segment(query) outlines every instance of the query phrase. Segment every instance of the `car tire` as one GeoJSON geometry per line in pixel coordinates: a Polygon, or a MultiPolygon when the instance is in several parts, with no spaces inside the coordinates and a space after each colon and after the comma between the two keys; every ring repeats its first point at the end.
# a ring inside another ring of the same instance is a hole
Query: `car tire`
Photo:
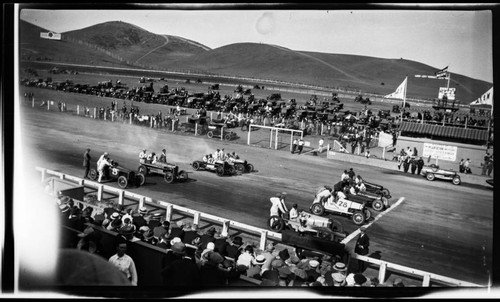
{"type": "Polygon", "coordinates": [[[195,171],[198,171],[200,168],[200,163],[195,161],[195,162],[192,163],[192,166],[195,171]]]}
{"type": "Polygon", "coordinates": [[[121,189],[125,189],[127,187],[128,183],[128,181],[126,177],[122,175],[123,176],[119,176],[117,180],[118,185],[121,189]]]}
{"type": "Polygon", "coordinates": [[[138,187],[143,185],[145,184],[145,180],[146,178],[144,174],[142,173],[138,173],[136,176],[136,182],[138,187]]]}
{"type": "Polygon", "coordinates": [[[461,184],[461,180],[460,176],[457,175],[453,177],[452,182],[454,185],[459,185],[461,184]]]}
{"type": "Polygon", "coordinates": [[[232,137],[231,134],[225,134],[224,137],[225,140],[231,140],[232,137]]]}
{"type": "Polygon", "coordinates": [[[235,164],[235,167],[238,172],[243,173],[245,172],[245,168],[243,164],[235,164]]]}
{"type": "Polygon", "coordinates": [[[432,181],[435,179],[435,175],[432,173],[427,173],[426,176],[427,180],[432,181]]]}
{"type": "Polygon", "coordinates": [[[216,168],[216,173],[217,175],[222,177],[222,175],[223,177],[225,173],[224,172],[224,168],[220,166],[216,168]]]}
{"type": "Polygon", "coordinates": [[[311,207],[311,211],[313,214],[321,216],[325,213],[325,209],[322,205],[318,203],[314,203],[311,207]]]}
{"type": "Polygon", "coordinates": [[[390,197],[390,193],[388,189],[382,189],[381,192],[382,193],[384,197],[389,198],[390,198],[389,195],[390,197]]]}
{"type": "Polygon", "coordinates": [[[372,208],[377,211],[381,211],[384,210],[384,206],[385,207],[381,199],[376,199],[372,204],[372,208]]]}
{"type": "Polygon", "coordinates": [[[250,173],[254,171],[254,166],[252,164],[248,164],[247,167],[247,172],[250,173]]]}
{"type": "Polygon", "coordinates": [[[228,172],[229,175],[233,175],[236,174],[236,168],[234,166],[230,166],[227,168],[228,172]]]}
{"type": "Polygon", "coordinates": [[[174,174],[170,172],[166,172],[164,176],[165,183],[166,182],[170,184],[174,181],[174,174]]]}
{"type": "Polygon", "coordinates": [[[352,221],[357,225],[362,225],[365,221],[365,214],[360,211],[356,211],[352,216],[352,221]]]}
{"type": "Polygon", "coordinates": [[[188,180],[188,173],[186,171],[182,170],[181,170],[178,175],[178,177],[179,181],[180,181],[184,182],[188,180]]]}
{"type": "Polygon", "coordinates": [[[94,181],[97,180],[98,176],[98,174],[96,170],[95,169],[91,169],[90,168],[89,173],[88,175],[90,179],[94,181]]]}
{"type": "Polygon", "coordinates": [[[372,214],[370,210],[366,208],[363,211],[363,212],[365,215],[365,219],[368,221],[372,216],[372,214]]]}
{"type": "Polygon", "coordinates": [[[145,175],[147,175],[147,170],[146,166],[142,165],[138,168],[138,173],[145,175]]]}
{"type": "Polygon", "coordinates": [[[213,138],[214,134],[212,131],[210,131],[207,133],[207,137],[209,138],[213,138]]]}
{"type": "Polygon", "coordinates": [[[275,232],[279,232],[283,230],[285,225],[285,224],[284,220],[281,217],[274,215],[268,219],[268,228],[273,231],[275,232]]]}

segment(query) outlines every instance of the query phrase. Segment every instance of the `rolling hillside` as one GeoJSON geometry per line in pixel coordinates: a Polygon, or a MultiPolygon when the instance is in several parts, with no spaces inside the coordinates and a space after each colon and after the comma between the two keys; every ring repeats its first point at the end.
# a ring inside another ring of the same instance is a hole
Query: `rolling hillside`
{"type": "MultiPolygon", "coordinates": [[[[131,66],[161,70],[177,71],[181,70],[267,79],[337,88],[343,88],[384,95],[393,92],[408,75],[408,97],[433,99],[437,97],[439,87],[446,87],[446,80],[439,80],[415,78],[415,74],[430,75],[443,66],[433,67],[418,62],[401,59],[386,59],[364,56],[297,51],[276,45],[249,43],[239,43],[211,49],[194,41],[171,35],[157,35],[130,24],[117,21],[99,24],[79,30],[63,33],[63,41],[45,40],[39,37],[40,31],[48,31],[21,20],[20,24],[21,60],[41,60],[58,62],[113,66],[131,66]]],[[[452,73],[450,87],[456,88],[457,99],[466,104],[477,98],[491,87],[491,83],[452,73]]]]}

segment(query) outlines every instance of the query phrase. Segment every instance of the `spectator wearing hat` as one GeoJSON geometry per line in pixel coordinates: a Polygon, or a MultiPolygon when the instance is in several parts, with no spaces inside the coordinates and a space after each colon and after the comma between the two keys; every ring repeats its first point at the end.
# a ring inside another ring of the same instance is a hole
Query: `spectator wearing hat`
{"type": "Polygon", "coordinates": [[[393,287],[405,287],[405,286],[401,278],[398,278],[394,279],[394,280],[392,284],[393,287]]]}
{"type": "Polygon", "coordinates": [[[134,236],[135,232],[135,226],[131,223],[129,223],[124,225],[120,228],[119,233],[120,235],[127,240],[133,241],[139,241],[140,239],[134,236]]]}
{"type": "Polygon", "coordinates": [[[284,262],[290,258],[290,256],[289,252],[287,248],[285,248],[281,250],[278,254],[279,259],[280,259],[284,262]]]}
{"type": "Polygon", "coordinates": [[[149,231],[149,227],[147,226],[142,226],[138,229],[136,229],[135,236],[141,240],[142,241],[144,241],[145,235],[146,232],[149,231]]]}
{"type": "Polygon", "coordinates": [[[346,275],[347,271],[347,269],[346,265],[342,262],[337,262],[332,266],[333,273],[340,273],[344,275],[346,275]]]}
{"type": "MultiPolygon", "coordinates": [[[[370,243],[368,235],[366,235],[366,227],[361,227],[360,230],[360,234],[357,239],[356,241],[355,248],[354,252],[360,255],[367,255],[369,252],[369,247],[370,243]]],[[[362,261],[363,260],[358,260],[358,272],[362,273],[366,268],[366,262],[362,261]]]]}
{"type": "Polygon", "coordinates": [[[70,210],[69,213],[69,217],[67,221],[67,226],[78,231],[83,231],[85,227],[84,222],[81,216],[81,211],[77,206],[73,206],[70,210]]]}
{"type": "Polygon", "coordinates": [[[294,278],[295,280],[295,276],[291,271],[288,266],[284,265],[278,269],[279,277],[279,286],[289,286],[289,284],[294,278]]]}
{"type": "Polygon", "coordinates": [[[136,227],[138,229],[144,226],[147,226],[148,224],[148,223],[145,218],[145,214],[146,216],[148,211],[147,208],[143,206],[143,207],[140,208],[137,215],[133,215],[132,218],[133,223],[136,227]]]}
{"type": "Polygon", "coordinates": [[[171,246],[170,241],[168,238],[168,233],[164,232],[166,233],[162,233],[158,238],[158,243],[157,241],[156,246],[165,250],[170,248],[171,246]]]}
{"type": "Polygon", "coordinates": [[[88,207],[84,208],[81,215],[83,223],[89,223],[93,224],[94,222],[94,218],[92,217],[93,209],[91,206],[86,206],[88,207]]]}
{"type": "Polygon", "coordinates": [[[247,267],[248,269],[251,265],[255,265],[255,256],[253,246],[249,245],[248,245],[244,248],[244,252],[238,256],[236,263],[238,265],[242,265],[247,267]]]}
{"type": "Polygon", "coordinates": [[[318,270],[320,264],[321,263],[317,260],[312,259],[314,260],[309,260],[309,268],[305,269],[305,271],[307,275],[307,281],[310,282],[314,282],[320,275],[319,271],[318,270]]]}
{"type": "Polygon", "coordinates": [[[201,235],[200,240],[200,246],[202,250],[204,250],[209,242],[213,242],[215,241],[215,237],[214,236],[216,232],[216,231],[215,227],[211,227],[204,233],[206,234],[201,235]]]}
{"type": "Polygon", "coordinates": [[[330,274],[332,278],[333,282],[333,286],[336,287],[342,287],[346,286],[346,277],[345,275],[338,272],[336,272],[331,274],[330,274]]]}
{"type": "Polygon", "coordinates": [[[230,245],[227,246],[226,251],[226,256],[235,260],[236,261],[241,253],[241,247],[243,244],[242,238],[239,236],[235,236],[230,244],[230,245]]]}
{"type": "Polygon", "coordinates": [[[174,238],[169,235],[169,224],[168,220],[165,224],[165,221],[158,226],[153,229],[154,236],[156,237],[159,241],[161,237],[163,237],[171,239],[174,238]]]}
{"type": "Polygon", "coordinates": [[[167,264],[162,271],[163,280],[166,287],[175,290],[179,290],[179,288],[189,287],[194,288],[201,286],[201,274],[198,266],[192,258],[187,255],[185,243],[177,242],[171,248],[173,254],[177,256],[174,260],[167,264]]]}
{"type": "Polygon", "coordinates": [[[262,279],[261,286],[278,286],[279,284],[279,274],[278,270],[274,269],[270,269],[272,270],[268,270],[262,273],[261,277],[262,279]]]}
{"type": "Polygon", "coordinates": [[[117,253],[109,258],[108,262],[115,266],[119,270],[124,273],[128,280],[130,281],[132,285],[137,286],[138,282],[138,277],[134,261],[130,256],[126,254],[127,248],[127,241],[119,241],[117,245],[117,253]]]}
{"type": "Polygon", "coordinates": [[[184,228],[184,224],[185,224],[183,220],[179,220],[171,227],[170,232],[170,236],[171,238],[178,237],[182,239],[184,242],[184,236],[185,232],[183,228],[184,228]]]}
{"type": "Polygon", "coordinates": [[[156,245],[158,243],[158,239],[155,238],[153,230],[149,229],[149,227],[148,226],[148,230],[144,232],[144,237],[143,241],[152,245],[156,245]]]}
{"type": "Polygon", "coordinates": [[[293,283],[293,286],[301,286],[308,281],[308,276],[304,269],[297,269],[294,271],[295,279],[293,283]]]}
{"type": "Polygon", "coordinates": [[[103,247],[101,241],[101,235],[99,232],[95,232],[93,227],[89,226],[82,232],[78,234],[79,240],[76,247],[78,250],[82,250],[97,255],[104,256],[103,251],[103,247]]]}
{"type": "Polygon", "coordinates": [[[107,225],[106,229],[109,230],[113,231],[118,232],[122,225],[122,223],[120,215],[118,212],[114,212],[109,218],[109,222],[107,225]]]}
{"type": "Polygon", "coordinates": [[[206,255],[207,261],[201,266],[200,270],[201,286],[205,288],[222,287],[228,285],[228,272],[220,268],[225,258],[217,252],[211,251],[206,255]]]}
{"type": "Polygon", "coordinates": [[[87,148],[83,156],[83,166],[85,169],[84,175],[84,179],[88,179],[88,175],[90,168],[91,161],[91,157],[90,153],[91,149],[89,148],[87,148]]]}
{"type": "Polygon", "coordinates": [[[197,224],[193,224],[190,226],[190,230],[185,230],[184,235],[184,242],[188,244],[195,244],[194,242],[196,238],[200,238],[201,237],[199,233],[198,232],[198,226],[197,224]]]}
{"type": "Polygon", "coordinates": [[[207,246],[201,253],[200,257],[200,261],[201,265],[202,265],[208,261],[208,257],[210,253],[214,251],[215,246],[213,242],[209,242],[207,245],[207,246]]]}
{"type": "Polygon", "coordinates": [[[266,257],[265,259],[264,255],[260,254],[255,257],[255,261],[254,265],[251,265],[246,271],[246,276],[252,278],[260,280],[262,280],[261,275],[263,273],[262,268],[263,264],[266,262],[266,257]]]}
{"type": "Polygon", "coordinates": [[[148,222],[148,227],[152,230],[154,230],[156,227],[161,225],[162,223],[161,221],[162,217],[162,213],[160,212],[156,212],[158,213],[154,213],[150,218],[148,222]]]}
{"type": "Polygon", "coordinates": [[[359,287],[363,286],[366,281],[367,283],[367,279],[363,274],[357,273],[359,274],[354,274],[354,287],[359,287]]]}
{"type": "Polygon", "coordinates": [[[111,215],[117,211],[115,204],[111,202],[107,202],[105,205],[103,212],[106,219],[111,219],[111,215]]]}
{"type": "Polygon", "coordinates": [[[217,232],[215,236],[214,247],[214,251],[218,252],[220,254],[224,257],[228,254],[226,254],[226,249],[229,245],[229,243],[227,240],[227,233],[225,234],[224,235],[222,231],[218,232],[217,232]]]}

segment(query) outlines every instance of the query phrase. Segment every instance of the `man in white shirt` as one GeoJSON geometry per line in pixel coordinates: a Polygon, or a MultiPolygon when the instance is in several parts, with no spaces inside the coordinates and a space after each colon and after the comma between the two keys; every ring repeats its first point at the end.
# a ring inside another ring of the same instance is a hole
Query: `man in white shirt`
{"type": "Polygon", "coordinates": [[[131,285],[137,286],[138,277],[134,261],[130,256],[125,253],[127,250],[127,242],[120,242],[117,247],[117,253],[109,258],[108,262],[114,265],[119,270],[124,273],[127,278],[131,283],[131,285]]]}
{"type": "Polygon", "coordinates": [[[288,210],[286,207],[284,199],[286,198],[286,194],[287,193],[283,192],[282,193],[278,193],[276,197],[272,197],[271,196],[270,201],[272,204],[270,211],[270,216],[277,216],[281,217],[283,212],[284,213],[288,212],[288,210]]]}
{"type": "Polygon", "coordinates": [[[140,163],[145,163],[147,157],[147,153],[146,151],[148,150],[144,149],[143,150],[139,155],[139,159],[140,163]]]}
{"type": "Polygon", "coordinates": [[[108,158],[108,154],[106,151],[99,159],[97,163],[97,169],[99,174],[98,181],[99,182],[103,181],[102,180],[103,174],[104,176],[105,171],[104,171],[107,166],[111,166],[111,163],[108,158]]]}

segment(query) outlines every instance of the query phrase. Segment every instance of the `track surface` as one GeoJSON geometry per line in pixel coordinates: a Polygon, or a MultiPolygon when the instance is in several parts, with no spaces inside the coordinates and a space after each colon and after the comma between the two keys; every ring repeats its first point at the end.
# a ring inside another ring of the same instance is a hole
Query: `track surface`
{"type": "MultiPolygon", "coordinates": [[[[167,148],[168,161],[177,163],[180,168],[189,172],[190,182],[166,184],[160,176],[150,176],[143,187],[131,189],[133,192],[255,226],[265,228],[270,206],[269,197],[281,191],[288,192],[287,205],[297,203],[300,209],[308,209],[318,187],[337,182],[343,170],[351,167],[364,178],[390,188],[393,197],[390,201],[393,205],[399,198],[405,197],[401,203],[372,224],[367,232],[371,239],[371,252],[390,262],[486,286],[491,273],[493,229],[493,191],[477,186],[455,186],[448,182],[429,182],[420,176],[403,176],[397,171],[330,160],[324,158],[254,147],[206,138],[173,134],[165,131],[107,121],[100,121],[75,116],[70,113],[49,112],[38,108],[20,106],[22,116],[18,133],[21,140],[22,150],[16,153],[26,160],[27,170],[15,172],[36,174],[34,167],[39,166],[77,176],[83,176],[82,160],[84,149],[90,146],[93,165],[104,151],[123,166],[136,170],[139,166],[138,155],[143,147],[159,153],[162,148],[167,148]],[[194,171],[189,164],[218,148],[225,148],[226,152],[236,152],[255,166],[256,172],[232,177],[219,177],[213,173],[205,171],[194,171]]],[[[348,218],[333,216],[343,224],[347,232],[351,233],[359,228],[348,218]]],[[[372,210],[374,216],[380,213],[372,210]]],[[[354,243],[354,238],[347,246],[354,243]]]]}

